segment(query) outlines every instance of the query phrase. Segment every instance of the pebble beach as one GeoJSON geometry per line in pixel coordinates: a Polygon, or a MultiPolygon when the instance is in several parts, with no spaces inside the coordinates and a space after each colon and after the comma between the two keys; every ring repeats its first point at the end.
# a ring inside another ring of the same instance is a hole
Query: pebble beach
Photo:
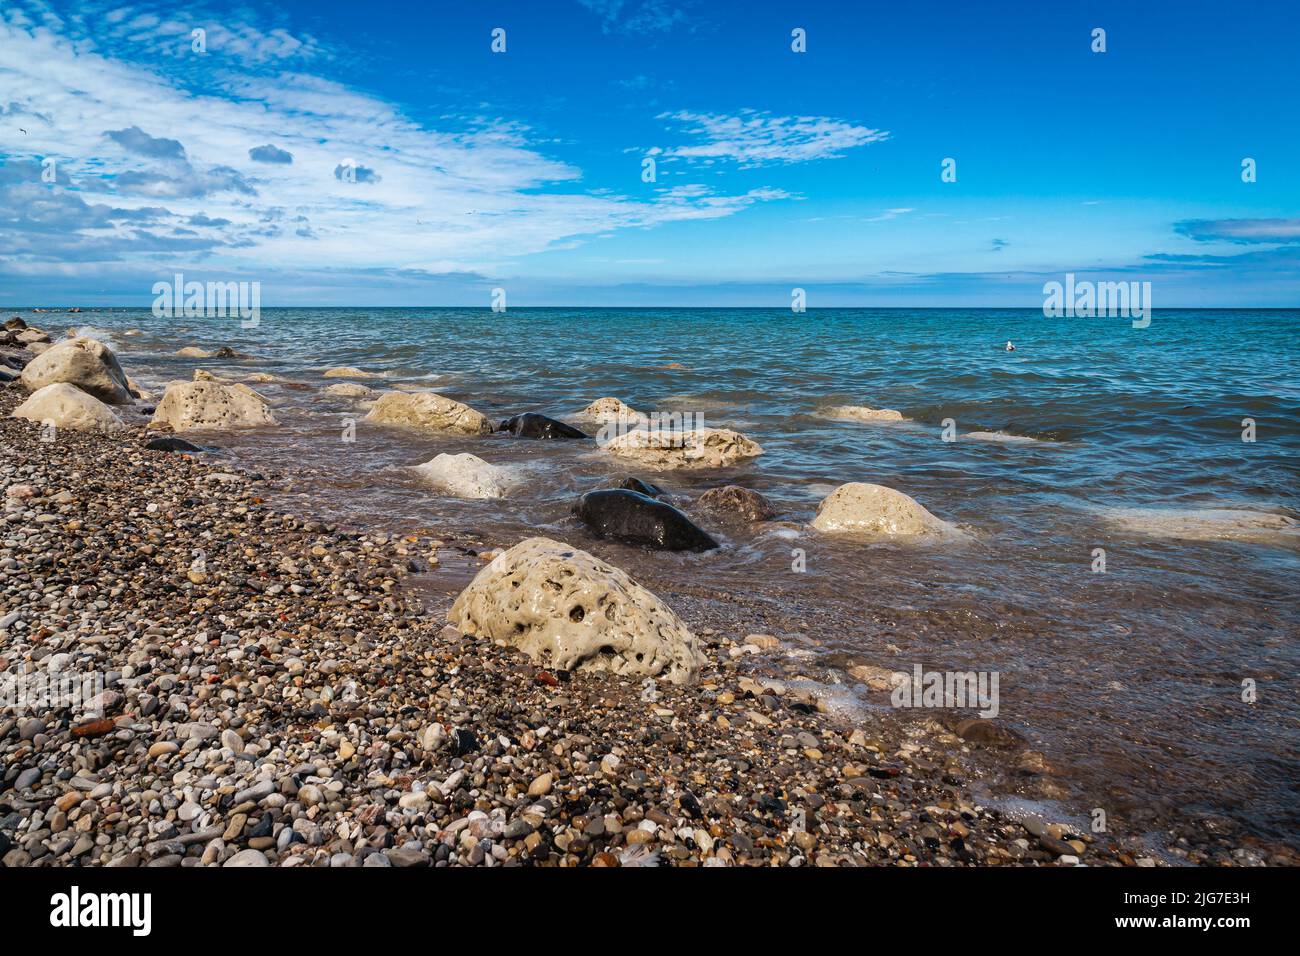
{"type": "MultiPolygon", "coordinates": [[[[146,408],[123,411],[124,428],[107,433],[63,430],[47,442],[38,423],[10,417],[28,391],[13,380],[0,385],[0,495],[5,503],[0,548],[0,680],[55,674],[100,674],[103,690],[74,706],[0,712],[0,859],[4,866],[222,867],[623,866],[1152,866],[1179,863],[1257,864],[1289,860],[1202,834],[1193,842],[1171,831],[1164,846],[985,805],[971,787],[991,764],[1016,765],[1028,776],[1041,759],[988,722],[937,715],[904,720],[886,711],[849,716],[802,690],[779,666],[782,638],[742,630],[723,616],[678,606],[704,652],[697,680],[681,685],[597,671],[551,669],[501,642],[463,633],[447,621],[453,597],[419,586],[431,566],[462,561],[473,572],[515,544],[436,527],[377,533],[270,503],[296,475],[255,472],[207,455],[150,450],[146,408]]],[[[14,370],[32,357],[17,345],[4,351],[14,370]]]]}

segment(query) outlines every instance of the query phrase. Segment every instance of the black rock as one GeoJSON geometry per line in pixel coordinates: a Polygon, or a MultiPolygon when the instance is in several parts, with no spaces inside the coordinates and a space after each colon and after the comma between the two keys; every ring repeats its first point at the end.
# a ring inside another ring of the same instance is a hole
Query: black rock
{"type": "Polygon", "coordinates": [[[455,728],[451,736],[451,750],[454,755],[461,756],[476,751],[479,746],[478,738],[474,732],[467,728],[455,728]]]}
{"type": "Polygon", "coordinates": [[[173,452],[196,453],[206,451],[203,447],[194,444],[184,439],[172,436],[153,438],[144,447],[148,450],[167,452],[173,452]]]}
{"type": "Polygon", "coordinates": [[[659,550],[682,551],[706,551],[720,547],[717,541],[696,525],[681,511],[666,503],[628,489],[607,489],[587,493],[580,498],[573,511],[594,535],[600,538],[610,538],[659,550]]]}
{"type": "Polygon", "coordinates": [[[619,484],[618,488],[634,491],[652,498],[660,498],[666,495],[666,492],[658,486],[634,477],[630,476],[624,478],[619,484]]]}
{"type": "Polygon", "coordinates": [[[558,420],[536,413],[526,413],[504,420],[501,424],[499,430],[509,432],[516,437],[535,439],[585,439],[589,437],[579,429],[558,420]]]}

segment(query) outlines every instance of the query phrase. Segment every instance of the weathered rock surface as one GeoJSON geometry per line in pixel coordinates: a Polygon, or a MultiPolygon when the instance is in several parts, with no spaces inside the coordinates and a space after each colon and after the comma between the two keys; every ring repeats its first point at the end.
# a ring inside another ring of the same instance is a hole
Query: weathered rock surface
{"type": "Polygon", "coordinates": [[[600,423],[615,423],[622,421],[631,424],[639,423],[645,420],[645,416],[616,398],[610,397],[603,397],[589,404],[580,413],[600,423]]]}
{"type": "Polygon", "coordinates": [[[377,394],[373,389],[357,383],[347,382],[342,382],[329,385],[324,389],[325,393],[342,397],[363,399],[372,398],[377,394]]]}
{"type": "Polygon", "coordinates": [[[372,373],[353,367],[334,367],[326,370],[323,374],[323,377],[330,378],[369,378],[382,377],[377,373],[372,373]]]}
{"type": "Polygon", "coordinates": [[[484,415],[464,404],[429,391],[411,393],[394,391],[382,394],[366,416],[366,420],[380,423],[395,424],[474,435],[492,433],[492,425],[484,415]]]}
{"type": "Polygon", "coordinates": [[[458,497],[476,499],[487,499],[505,497],[511,483],[509,470],[491,464],[472,454],[448,454],[444,453],[415,468],[422,478],[440,490],[458,497]]]}
{"type": "Polygon", "coordinates": [[[720,516],[739,519],[750,522],[768,521],[775,517],[777,512],[763,495],[738,485],[727,485],[722,487],[709,489],[697,500],[696,507],[710,511],[720,516]]]}
{"type": "Polygon", "coordinates": [[[706,427],[680,431],[636,429],[609,440],[602,446],[611,453],[656,470],[712,468],[726,467],[761,454],[763,450],[756,442],[733,430],[706,427]]]}
{"type": "Polygon", "coordinates": [[[200,381],[196,382],[173,382],[168,385],[151,421],[151,426],[168,425],[175,431],[255,427],[273,425],[277,423],[264,398],[246,385],[200,381]]]}
{"type": "Polygon", "coordinates": [[[56,429],[107,432],[124,428],[124,423],[107,405],[71,384],[57,382],[38,389],[13,411],[12,416],[42,423],[53,423],[56,429]]]}
{"type": "Polygon", "coordinates": [[[956,527],[936,517],[912,498],[896,490],[881,485],[854,482],[840,486],[820,503],[812,527],[824,533],[881,536],[960,535],[956,527]]]}
{"type": "Polygon", "coordinates": [[[31,392],[55,383],[69,383],[106,404],[126,405],[132,402],[128,380],[113,352],[100,341],[88,338],[76,338],[53,345],[25,366],[21,378],[22,384],[31,392]]]}
{"type": "Polygon", "coordinates": [[[825,415],[830,418],[841,420],[851,420],[865,422],[897,422],[907,420],[900,412],[892,409],[879,409],[862,406],[845,405],[832,407],[826,410],[825,415]]]}
{"type": "Polygon", "coordinates": [[[561,670],[599,670],[627,676],[665,675],[674,684],[693,682],[705,660],[696,638],[671,609],[622,571],[583,551],[551,539],[536,537],[517,544],[484,568],[454,602],[447,618],[464,633],[507,643],[544,666],[561,670]]]}

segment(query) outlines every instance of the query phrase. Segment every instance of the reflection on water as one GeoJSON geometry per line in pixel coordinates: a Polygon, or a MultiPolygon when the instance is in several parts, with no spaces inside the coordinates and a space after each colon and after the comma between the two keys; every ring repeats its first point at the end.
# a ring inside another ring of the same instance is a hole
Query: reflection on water
{"type": "Polygon", "coordinates": [[[204,366],[233,376],[258,371],[312,387],[262,383],[283,427],[213,440],[254,467],[299,469],[296,487],[319,512],[396,530],[415,525],[476,530],[495,545],[540,532],[592,549],[675,601],[717,603],[737,628],[798,632],[828,663],[1000,671],[1001,718],[1049,755],[1081,789],[1123,812],[1171,806],[1235,818],[1266,837],[1295,839],[1300,771],[1297,678],[1300,562],[1294,536],[1300,454],[1300,377],[1295,372],[1300,313],[1290,311],[1161,312],[1144,331],[1123,320],[1047,319],[1032,310],[840,311],[816,314],[742,310],[267,310],[255,331],[226,320],[156,320],[145,311],[81,315],[112,338],[132,376],[156,385],[204,366]],[[534,410],[582,424],[574,414],[595,398],[614,395],[642,411],[686,411],[759,440],[766,453],[730,471],[647,474],[686,506],[707,487],[736,482],[764,493],[792,524],[757,530],[708,527],[726,546],[707,555],[653,554],[587,538],[568,514],[576,495],[627,475],[629,470],[591,444],[422,434],[357,421],[354,444],[341,441],[347,421],[363,415],[355,401],[321,394],[323,368],[342,365],[385,373],[370,387],[430,387],[482,410],[492,421],[534,410]],[[963,548],[865,544],[819,537],[804,527],[822,496],[847,480],[898,487],[972,537],[963,548]],[[505,499],[464,501],[441,496],[411,468],[443,453],[471,453],[514,471],[519,483],[505,499]],[[908,422],[868,423],[831,419],[825,412],[841,404],[897,409],[908,422]],[[170,353],[189,344],[233,347],[256,357],[247,362],[179,360],[170,353]],[[1259,686],[1256,704],[1240,700],[1246,677],[1259,686]],[[806,573],[791,571],[793,548],[806,551],[806,573]],[[1257,441],[1241,441],[1245,418],[1255,421],[1257,441]],[[1105,551],[1105,574],[1092,572],[1098,548],[1105,551]],[[941,440],[948,419],[959,440],[941,440]]]}

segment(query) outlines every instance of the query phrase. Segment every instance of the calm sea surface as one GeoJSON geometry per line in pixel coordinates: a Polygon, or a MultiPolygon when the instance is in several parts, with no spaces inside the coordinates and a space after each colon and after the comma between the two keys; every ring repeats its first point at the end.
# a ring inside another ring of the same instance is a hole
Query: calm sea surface
{"type": "MultiPolygon", "coordinates": [[[[1039,310],[778,310],[582,309],[265,309],[258,329],[243,330],[236,319],[157,319],[147,310],[88,311],[77,316],[16,313],[56,332],[76,321],[112,342],[129,374],[154,388],[203,366],[226,376],[265,371],[294,384],[256,384],[274,404],[281,428],[211,439],[247,465],[296,472],[300,508],[391,530],[421,526],[476,529],[496,545],[541,532],[599,552],[675,603],[731,605],[736,628],[780,631],[808,673],[834,687],[849,663],[1000,672],[1000,719],[1043,751],[1071,791],[1067,806],[1102,806],[1134,830],[1170,811],[1224,819],[1266,840],[1297,842],[1300,831],[1300,535],[1300,311],[1157,311],[1148,329],[1133,329],[1127,319],[1045,319],[1039,310]],[[541,411],[593,429],[574,414],[595,398],[614,395],[641,411],[687,411],[759,441],[764,455],[723,473],[633,472],[593,444],[419,434],[358,421],[355,442],[341,441],[347,418],[361,419],[356,403],[322,394],[321,370],[343,364],[385,374],[369,386],[434,389],[497,418],[541,411]],[[726,547],[706,555],[662,555],[589,539],[568,513],[576,496],[632,472],[661,483],[686,507],[708,487],[735,482],[763,492],[790,523],[751,531],[715,528],[726,547]],[[971,534],[965,547],[919,547],[826,539],[803,527],[828,491],[849,480],[897,487],[971,534]],[[504,501],[461,501],[434,493],[409,469],[441,452],[467,452],[516,469],[521,485],[504,501]],[[825,411],[841,403],[897,409],[911,421],[887,426],[835,421],[825,411]],[[253,359],[194,361],[171,354],[185,345],[229,346],[253,359]],[[807,572],[790,570],[795,548],[806,552],[807,572]],[[1255,442],[1243,442],[1243,419],[1254,420],[1255,442]],[[1000,440],[964,438],[971,431],[1001,432],[1000,440]],[[1105,550],[1106,573],[1093,572],[1097,548],[1105,550]],[[1254,704],[1241,699],[1246,680],[1257,688],[1254,704]],[[949,418],[958,440],[941,440],[949,418]]],[[[887,704],[887,695],[866,695],[862,706],[887,704]]]]}

